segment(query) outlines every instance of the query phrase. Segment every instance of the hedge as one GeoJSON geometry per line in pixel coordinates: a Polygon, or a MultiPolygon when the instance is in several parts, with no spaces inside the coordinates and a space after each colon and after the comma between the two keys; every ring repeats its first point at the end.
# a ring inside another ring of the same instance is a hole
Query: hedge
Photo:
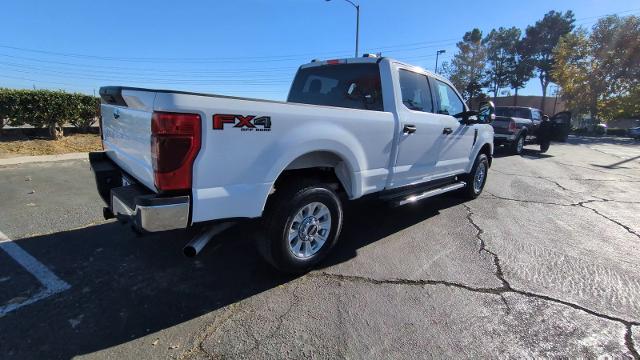
{"type": "Polygon", "coordinates": [[[13,126],[30,125],[37,128],[47,127],[52,138],[56,139],[62,137],[62,125],[69,123],[83,131],[87,130],[99,115],[100,99],[95,97],[77,93],[67,93],[63,91],[39,90],[23,90],[0,88],[0,130],[6,125],[13,126]]]}

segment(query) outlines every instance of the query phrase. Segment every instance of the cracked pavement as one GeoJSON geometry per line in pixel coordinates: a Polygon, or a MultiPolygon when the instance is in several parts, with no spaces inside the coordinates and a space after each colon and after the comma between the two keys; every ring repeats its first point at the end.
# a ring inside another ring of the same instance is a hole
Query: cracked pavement
{"type": "MultiPolygon", "coordinates": [[[[189,236],[179,232],[138,238],[124,226],[96,219],[97,195],[91,195],[92,179],[85,162],[74,160],[58,167],[33,164],[0,169],[0,174],[9,181],[0,187],[0,229],[72,286],[70,290],[0,318],[0,350],[8,358],[173,358],[188,359],[231,358],[464,358],[581,357],[640,358],[640,190],[640,145],[629,140],[610,138],[571,138],[569,144],[553,144],[547,155],[528,150],[523,156],[507,156],[497,151],[484,193],[477,200],[464,202],[454,197],[439,197],[396,209],[368,199],[347,204],[341,241],[323,266],[302,277],[290,278],[275,273],[259,259],[253,243],[255,225],[247,223],[222,233],[219,244],[212,244],[195,260],[185,259],[178,252],[189,236]],[[52,178],[55,184],[77,183],[74,192],[57,187],[42,191],[74,211],[56,212],[56,205],[24,194],[52,178]],[[27,176],[34,178],[27,186],[23,179],[27,176]]],[[[3,284],[15,284],[26,277],[10,264],[0,264],[2,300],[33,291],[28,283],[6,293],[3,284]]]]}

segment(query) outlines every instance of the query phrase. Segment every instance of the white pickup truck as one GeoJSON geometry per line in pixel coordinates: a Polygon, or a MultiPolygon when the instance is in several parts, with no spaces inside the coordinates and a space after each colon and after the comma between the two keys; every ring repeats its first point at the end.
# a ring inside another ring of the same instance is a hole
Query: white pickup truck
{"type": "Polygon", "coordinates": [[[483,190],[493,153],[493,128],[489,125],[495,109],[491,103],[482,104],[478,111],[470,111],[450,82],[423,69],[391,59],[366,57],[312,62],[299,67],[286,102],[172,91],[122,87],[101,87],[101,133],[104,151],[89,154],[99,193],[106,202],[105,217],[131,221],[137,230],[151,232],[171,230],[262,217],[265,236],[257,243],[261,253],[272,265],[285,272],[304,272],[322,260],[337,242],[343,219],[343,201],[373,196],[401,205],[454,190],[470,198],[476,198],[483,190]]]}

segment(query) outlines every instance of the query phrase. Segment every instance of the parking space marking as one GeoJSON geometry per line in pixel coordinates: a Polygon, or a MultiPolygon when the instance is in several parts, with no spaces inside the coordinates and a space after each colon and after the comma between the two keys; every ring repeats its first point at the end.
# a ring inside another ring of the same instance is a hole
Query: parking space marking
{"type": "Polygon", "coordinates": [[[0,306],[0,318],[10,312],[48,297],[66,290],[72,286],[59,278],[44,265],[24,250],[0,231],[0,248],[6,252],[10,256],[19,264],[34,276],[42,285],[43,289],[29,298],[20,302],[8,304],[0,306]]]}

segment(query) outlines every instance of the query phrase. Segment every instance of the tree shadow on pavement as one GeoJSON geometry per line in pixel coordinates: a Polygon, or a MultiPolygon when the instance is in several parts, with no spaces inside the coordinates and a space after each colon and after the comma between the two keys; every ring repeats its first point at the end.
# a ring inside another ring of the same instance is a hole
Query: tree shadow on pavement
{"type": "Polygon", "coordinates": [[[596,137],[582,136],[570,136],[566,144],[575,145],[591,145],[606,144],[622,146],[640,146],[640,141],[636,140],[632,138],[623,137],[605,136],[596,137]]]}
{"type": "Polygon", "coordinates": [[[629,167],[624,166],[620,166],[620,165],[635,161],[639,159],[640,159],[640,156],[636,156],[634,157],[628,158],[608,165],[590,164],[593,166],[610,169],[614,169],[618,168],[629,169],[629,167]]]}
{"type": "MultiPolygon", "coordinates": [[[[4,358],[60,358],[65,359],[106,349],[185,322],[293,280],[295,277],[281,275],[259,258],[255,243],[258,227],[254,222],[242,222],[226,231],[195,259],[184,258],[181,249],[190,238],[182,231],[138,237],[126,226],[113,222],[57,233],[21,239],[15,242],[45,265],[59,277],[71,285],[70,289],[0,317],[0,342],[4,358]]],[[[328,266],[349,260],[357,255],[357,250],[402,229],[439,214],[439,210],[460,204],[461,199],[442,197],[423,201],[413,205],[394,209],[379,201],[363,200],[347,205],[341,239],[327,261],[321,266],[328,266]]]]}

